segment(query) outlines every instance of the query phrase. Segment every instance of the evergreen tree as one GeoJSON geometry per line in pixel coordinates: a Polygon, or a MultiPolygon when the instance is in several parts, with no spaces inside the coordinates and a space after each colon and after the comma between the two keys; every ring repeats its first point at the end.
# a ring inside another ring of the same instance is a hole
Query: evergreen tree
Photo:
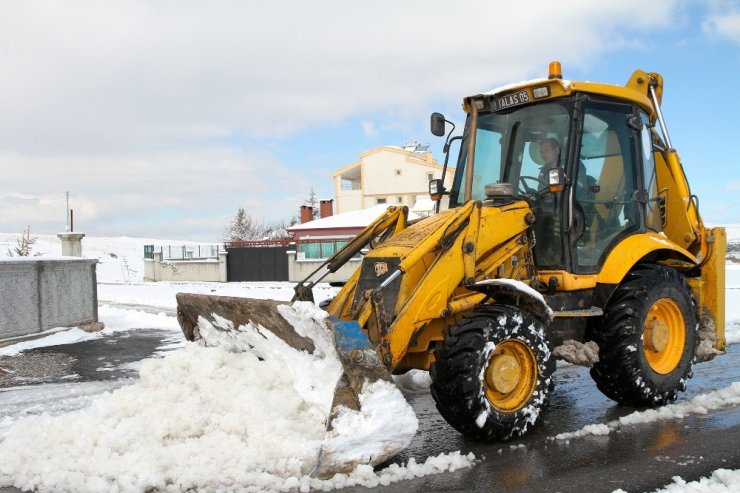
{"type": "MultiPolygon", "coordinates": [[[[30,224],[19,239],[17,239],[17,246],[12,250],[8,249],[6,254],[10,257],[18,256],[19,257],[26,257],[31,255],[32,247],[37,241],[37,237],[30,237],[30,224]]],[[[33,256],[38,256],[42,254],[37,253],[33,256]]]]}
{"type": "Polygon", "coordinates": [[[228,242],[233,241],[242,241],[262,239],[265,235],[267,229],[262,220],[253,217],[242,208],[239,208],[237,213],[233,219],[228,223],[224,230],[223,240],[228,242]]]}
{"type": "Polygon", "coordinates": [[[312,217],[314,220],[320,218],[320,209],[319,211],[320,204],[316,194],[313,186],[311,186],[308,197],[304,203],[306,205],[312,207],[312,217]]]}

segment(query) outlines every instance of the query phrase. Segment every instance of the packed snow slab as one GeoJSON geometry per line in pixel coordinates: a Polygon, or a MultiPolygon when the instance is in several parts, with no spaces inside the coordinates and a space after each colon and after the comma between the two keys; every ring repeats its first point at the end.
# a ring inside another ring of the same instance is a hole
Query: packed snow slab
{"type": "Polygon", "coordinates": [[[740,382],[734,382],[727,387],[699,395],[687,401],[667,405],[653,409],[648,409],[637,411],[606,423],[590,424],[577,431],[558,434],[551,439],[555,440],[567,440],[588,435],[607,435],[623,426],[673,419],[682,419],[689,415],[705,415],[711,411],[740,405],[740,382]]]}
{"type": "MultiPolygon", "coordinates": [[[[104,394],[87,408],[54,416],[47,413],[17,421],[10,426],[0,447],[0,484],[41,491],[166,491],[205,490],[286,491],[315,488],[330,489],[333,483],[310,478],[322,450],[328,450],[337,464],[360,463],[349,475],[337,475],[334,480],[344,485],[373,481],[372,467],[406,447],[416,431],[418,421],[399,390],[389,382],[377,381],[360,394],[361,411],[340,411],[329,434],[326,427],[335,385],[342,371],[323,312],[308,302],[282,306],[282,313],[300,335],[314,341],[313,353],[293,348],[264,328],[247,324],[232,332],[232,338],[203,320],[199,328],[212,347],[193,343],[160,359],[144,360],[137,383],[104,394]]],[[[455,457],[439,458],[429,471],[471,465],[473,458],[455,457]]]]}

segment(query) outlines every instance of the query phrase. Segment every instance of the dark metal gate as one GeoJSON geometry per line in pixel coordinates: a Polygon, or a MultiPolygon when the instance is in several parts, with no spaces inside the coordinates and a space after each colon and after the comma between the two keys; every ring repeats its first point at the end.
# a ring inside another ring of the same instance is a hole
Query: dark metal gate
{"type": "Polygon", "coordinates": [[[227,247],[227,282],[236,282],[275,281],[289,281],[287,247],[227,247]]]}

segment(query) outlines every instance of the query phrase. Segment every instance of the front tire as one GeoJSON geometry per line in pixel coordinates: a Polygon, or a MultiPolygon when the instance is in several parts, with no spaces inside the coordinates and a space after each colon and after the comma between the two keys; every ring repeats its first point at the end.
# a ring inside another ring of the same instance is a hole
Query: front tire
{"type": "Polygon", "coordinates": [[[591,369],[591,375],[600,390],[608,397],[621,404],[636,406],[659,406],[675,400],[679,392],[685,390],[687,379],[692,376],[692,366],[698,341],[695,303],[685,279],[674,269],[663,266],[645,265],[633,270],[616,290],[607,305],[600,327],[594,329],[592,335],[600,349],[599,360],[591,369]]]}
{"type": "Polygon", "coordinates": [[[552,385],[551,376],[555,368],[555,360],[545,336],[542,323],[529,313],[507,305],[488,305],[476,309],[457,326],[452,327],[442,346],[435,351],[436,360],[430,370],[432,381],[431,392],[438,409],[447,422],[466,437],[478,441],[506,441],[523,435],[538,422],[547,403],[552,385]]]}

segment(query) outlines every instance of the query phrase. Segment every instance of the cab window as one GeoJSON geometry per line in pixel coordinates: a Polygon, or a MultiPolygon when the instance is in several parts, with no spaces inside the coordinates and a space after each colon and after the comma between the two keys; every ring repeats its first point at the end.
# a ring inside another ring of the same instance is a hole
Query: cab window
{"type": "Polygon", "coordinates": [[[648,116],[644,113],[640,111],[640,116],[643,126],[640,136],[640,145],[643,167],[643,177],[645,190],[647,193],[647,199],[645,215],[646,228],[659,233],[662,229],[662,221],[660,212],[659,195],[659,191],[657,186],[655,162],[650,123],[648,116]]]}

